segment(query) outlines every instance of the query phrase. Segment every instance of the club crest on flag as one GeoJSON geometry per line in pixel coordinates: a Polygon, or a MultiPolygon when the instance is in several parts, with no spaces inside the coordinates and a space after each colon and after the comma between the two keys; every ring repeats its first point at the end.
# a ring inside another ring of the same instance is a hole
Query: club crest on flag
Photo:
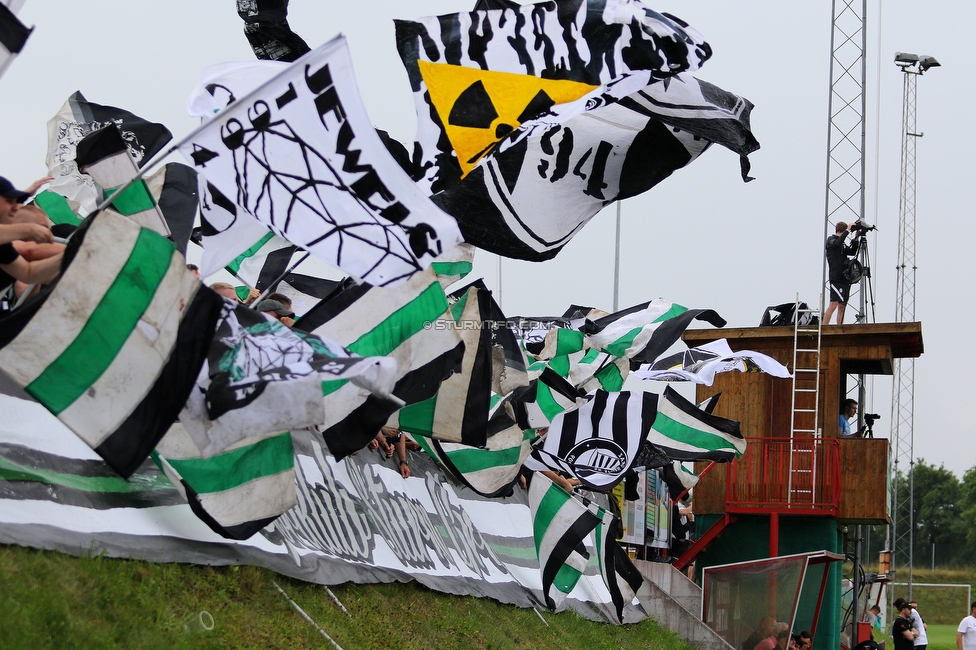
{"type": "Polygon", "coordinates": [[[628,470],[628,461],[627,452],[618,444],[612,440],[597,438],[591,438],[582,442],[571,449],[566,456],[566,461],[573,469],[575,475],[588,478],[598,474],[620,474],[628,470]]]}

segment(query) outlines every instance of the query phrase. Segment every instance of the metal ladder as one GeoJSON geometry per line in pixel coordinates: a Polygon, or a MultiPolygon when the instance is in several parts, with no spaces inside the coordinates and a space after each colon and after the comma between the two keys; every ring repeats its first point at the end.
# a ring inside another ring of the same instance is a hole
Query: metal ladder
{"type": "Polygon", "coordinates": [[[794,314],[794,344],[792,368],[793,372],[791,406],[790,459],[788,494],[789,502],[813,503],[816,472],[816,439],[821,437],[818,418],[822,325],[819,309],[801,309],[799,295],[797,295],[794,314]],[[801,318],[805,315],[813,315],[818,319],[816,324],[800,325],[801,318]],[[798,438],[804,440],[802,444],[798,442],[798,438]]]}

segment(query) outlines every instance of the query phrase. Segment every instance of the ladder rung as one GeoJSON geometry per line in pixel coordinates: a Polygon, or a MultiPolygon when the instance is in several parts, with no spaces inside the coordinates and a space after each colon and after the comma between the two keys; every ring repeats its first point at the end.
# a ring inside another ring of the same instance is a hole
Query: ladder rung
{"type": "Polygon", "coordinates": [[[815,413],[817,409],[805,409],[797,408],[793,410],[798,413],[815,413]]]}
{"type": "Polygon", "coordinates": [[[817,389],[804,389],[798,388],[797,387],[796,392],[801,393],[814,393],[818,392],[817,389]]]}

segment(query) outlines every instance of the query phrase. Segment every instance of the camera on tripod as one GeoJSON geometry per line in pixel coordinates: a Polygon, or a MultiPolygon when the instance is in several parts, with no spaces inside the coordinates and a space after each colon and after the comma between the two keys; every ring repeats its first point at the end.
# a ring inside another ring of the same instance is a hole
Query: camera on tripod
{"type": "Polygon", "coordinates": [[[876,226],[864,223],[859,219],[850,226],[850,231],[857,236],[864,236],[868,232],[876,230],[876,226]]]}
{"type": "Polygon", "coordinates": [[[865,423],[869,428],[872,427],[875,422],[881,418],[880,414],[864,414],[864,419],[865,423]]]}

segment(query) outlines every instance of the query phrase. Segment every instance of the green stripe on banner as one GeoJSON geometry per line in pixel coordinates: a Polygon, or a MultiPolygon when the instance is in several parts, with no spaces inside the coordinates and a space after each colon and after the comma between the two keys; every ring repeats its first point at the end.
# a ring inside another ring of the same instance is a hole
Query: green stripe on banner
{"type": "Polygon", "coordinates": [[[57,416],[89,389],[108,368],[127,340],[145,312],[168,269],[175,246],[172,242],[143,227],[125,264],[76,338],[61,355],[24,389],[57,416]]]}
{"type": "Polygon", "coordinates": [[[430,398],[401,408],[398,413],[398,420],[400,429],[410,433],[422,436],[432,436],[433,423],[437,400],[436,394],[430,398]]]}
{"type": "Polygon", "coordinates": [[[294,465],[294,449],[290,433],[286,432],[251,445],[206,459],[186,459],[182,460],[166,459],[193,490],[200,494],[220,492],[238,487],[252,480],[277,474],[292,469],[294,465]]]}
{"type": "Polygon", "coordinates": [[[676,421],[659,411],[652,426],[653,430],[666,437],[677,442],[711,451],[728,450],[736,451],[734,446],[729,442],[718,435],[693,428],[676,421]]]}
{"type": "Polygon", "coordinates": [[[521,450],[520,446],[499,450],[486,450],[475,448],[453,451],[447,454],[451,462],[462,474],[466,474],[503,466],[511,466],[518,463],[521,450]]]}
{"type": "Polygon", "coordinates": [[[28,481],[64,487],[89,492],[112,493],[132,493],[159,490],[172,490],[172,485],[165,475],[160,474],[150,479],[143,476],[131,481],[118,477],[90,477],[25,466],[0,458],[0,480],[11,481],[28,481]]]}
{"type": "Polygon", "coordinates": [[[634,340],[641,332],[643,328],[638,327],[631,330],[611,343],[605,350],[605,351],[613,356],[620,357],[625,357],[628,349],[630,348],[634,340]]]}
{"type": "Polygon", "coordinates": [[[677,316],[687,311],[687,308],[676,303],[672,303],[672,305],[668,312],[664,313],[652,322],[661,322],[677,316]]]}
{"type": "Polygon", "coordinates": [[[490,396],[489,407],[489,411],[495,408],[495,407],[504,397],[498,394],[492,393],[490,396]]]}
{"type": "Polygon", "coordinates": [[[241,302],[245,301],[250,295],[250,289],[245,286],[235,286],[234,289],[236,295],[241,302]]]}
{"type": "Polygon", "coordinates": [[[600,353],[596,348],[590,348],[583,356],[578,363],[581,365],[592,363],[599,357],[600,353]]]}
{"type": "MultiPolygon", "coordinates": [[[[569,494],[553,483],[545,492],[536,509],[533,523],[534,531],[533,535],[538,555],[544,535],[567,500],[571,498],[569,494]]],[[[537,476],[536,480],[549,480],[537,476]]]]}
{"type": "Polygon", "coordinates": [[[270,231],[256,243],[228,264],[224,268],[233,274],[237,274],[243,261],[257,253],[264,245],[274,237],[274,233],[270,231]]]}
{"type": "Polygon", "coordinates": [[[435,275],[448,277],[453,276],[458,276],[463,277],[470,273],[473,267],[472,262],[464,261],[458,261],[454,262],[433,262],[431,265],[435,275]]]}
{"type": "Polygon", "coordinates": [[[349,351],[362,357],[375,356],[387,356],[405,341],[422,330],[449,309],[442,287],[437,283],[432,283],[414,299],[393,313],[371,330],[347,347],[349,351]]]}
{"type": "Polygon", "coordinates": [[[489,542],[488,546],[494,551],[496,555],[508,557],[515,559],[532,560],[537,560],[537,553],[530,548],[523,548],[494,544],[489,542]]]}
{"type": "MultiPolygon", "coordinates": [[[[146,183],[143,179],[139,179],[115,197],[111,205],[120,213],[127,216],[155,208],[156,203],[146,183]]],[[[106,196],[109,197],[113,196],[118,188],[106,189],[106,196]]]]}
{"type": "Polygon", "coordinates": [[[79,225],[82,221],[71,209],[66,198],[54,192],[47,190],[36,195],[34,201],[47,215],[55,224],[62,224],[79,225]]]}
{"type": "Polygon", "coordinates": [[[341,379],[343,380],[331,380],[322,382],[322,393],[323,397],[327,396],[341,389],[349,380],[341,379]]]}

